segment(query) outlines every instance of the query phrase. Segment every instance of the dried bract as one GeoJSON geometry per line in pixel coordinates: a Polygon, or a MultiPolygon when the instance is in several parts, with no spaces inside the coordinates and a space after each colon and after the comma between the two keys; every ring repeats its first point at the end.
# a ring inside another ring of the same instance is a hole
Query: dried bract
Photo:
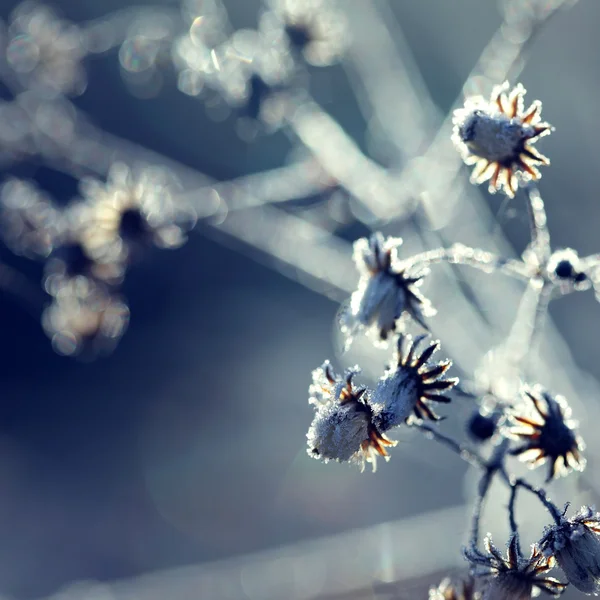
{"type": "Polygon", "coordinates": [[[540,590],[557,597],[563,592],[567,585],[551,577],[547,577],[546,573],[553,568],[555,561],[552,557],[545,556],[537,546],[533,545],[530,557],[525,559],[519,551],[518,535],[513,535],[509,541],[506,558],[503,557],[500,551],[493,543],[489,535],[485,538],[484,543],[487,555],[473,549],[465,552],[465,557],[471,563],[473,574],[485,580],[485,586],[482,591],[482,600],[528,600],[540,590]]]}
{"type": "Polygon", "coordinates": [[[586,460],[579,454],[584,448],[583,441],[577,434],[575,429],[577,422],[570,420],[571,410],[564,398],[560,396],[553,396],[539,386],[532,388],[524,388],[522,395],[524,402],[509,413],[509,421],[502,431],[506,435],[524,442],[509,452],[513,455],[517,455],[533,468],[548,461],[549,467],[546,481],[568,474],[572,468],[581,471],[585,468],[586,460]]]}
{"type": "Polygon", "coordinates": [[[587,594],[600,594],[600,513],[596,513],[588,506],[582,508],[578,514],[568,520],[563,517],[561,524],[548,527],[539,543],[545,555],[554,557],[571,584],[579,590],[587,594]]]}
{"type": "Polygon", "coordinates": [[[446,379],[442,377],[452,364],[450,360],[434,363],[428,361],[439,346],[439,342],[433,342],[419,355],[417,351],[419,345],[427,336],[419,336],[414,340],[409,336],[401,335],[398,340],[395,366],[389,369],[379,381],[372,398],[372,405],[375,412],[375,421],[380,431],[386,431],[405,422],[412,416],[422,419],[440,420],[430,406],[429,402],[450,403],[450,398],[442,393],[449,390],[459,382],[456,378],[446,379]]]}
{"type": "Polygon", "coordinates": [[[393,446],[397,443],[390,440],[376,427],[373,417],[373,411],[369,403],[367,390],[363,387],[356,387],[353,381],[358,369],[347,370],[343,378],[335,374],[327,360],[322,366],[313,372],[313,382],[309,389],[309,403],[315,406],[316,414],[307,434],[309,455],[325,462],[332,460],[340,462],[358,462],[363,470],[365,462],[370,462],[375,472],[377,455],[382,456],[388,461],[389,458],[386,447],[393,446]]]}
{"type": "Polygon", "coordinates": [[[378,231],[369,238],[361,238],[355,242],[353,258],[361,276],[357,289],[351,297],[350,308],[342,317],[342,331],[350,341],[356,330],[362,328],[373,329],[380,341],[386,340],[398,326],[398,320],[402,317],[410,317],[426,329],[425,317],[434,315],[436,311],[428,300],[417,290],[428,270],[411,271],[400,263],[397,257],[397,249],[403,241],[398,238],[385,238],[378,231]]]}
{"type": "Polygon", "coordinates": [[[480,96],[468,98],[464,107],[455,111],[453,119],[454,127],[452,139],[466,165],[475,165],[471,177],[471,182],[479,184],[490,179],[489,190],[492,194],[503,189],[509,197],[514,197],[518,184],[517,173],[520,173],[524,180],[538,180],[541,176],[537,166],[549,164],[549,159],[532,146],[539,138],[549,134],[554,129],[547,123],[541,121],[542,102],[535,101],[525,110],[523,97],[526,91],[520,83],[509,92],[510,87],[507,81],[493,90],[489,102],[480,96]]]}

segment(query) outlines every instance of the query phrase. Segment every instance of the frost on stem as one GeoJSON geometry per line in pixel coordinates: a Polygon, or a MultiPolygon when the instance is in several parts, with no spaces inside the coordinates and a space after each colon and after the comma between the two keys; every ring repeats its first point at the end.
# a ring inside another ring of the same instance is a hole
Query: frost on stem
{"type": "Polygon", "coordinates": [[[375,425],[373,410],[369,402],[369,393],[365,387],[356,387],[353,380],[359,369],[347,369],[344,378],[336,374],[327,360],[321,367],[313,371],[313,382],[309,389],[309,401],[316,409],[315,416],[307,434],[308,446],[307,452],[312,457],[327,462],[331,460],[339,462],[357,462],[363,471],[365,462],[370,462],[375,472],[377,455],[382,456],[387,460],[390,458],[385,447],[395,446],[396,442],[388,439],[375,425]]]}
{"type": "Polygon", "coordinates": [[[434,315],[436,312],[429,301],[419,292],[418,287],[429,270],[403,266],[397,258],[397,249],[403,241],[398,238],[385,238],[378,231],[369,238],[361,238],[354,243],[353,258],[361,277],[357,289],[352,295],[349,309],[341,316],[341,329],[349,345],[355,332],[360,329],[366,329],[375,332],[380,341],[385,341],[398,327],[398,321],[401,317],[413,319],[426,329],[425,317],[434,315]]]}
{"type": "Polygon", "coordinates": [[[559,596],[567,586],[552,577],[547,577],[546,573],[553,568],[555,561],[552,557],[545,556],[537,546],[533,545],[531,553],[529,558],[524,557],[519,550],[519,540],[516,534],[512,535],[507,546],[507,557],[503,557],[501,551],[493,544],[490,534],[484,540],[486,554],[473,550],[465,551],[465,557],[471,564],[473,576],[480,577],[485,581],[482,593],[482,600],[529,600],[533,594],[537,594],[541,590],[553,596],[559,596]]]}
{"type": "Polygon", "coordinates": [[[590,507],[583,506],[578,514],[568,520],[563,517],[562,522],[547,528],[539,543],[540,547],[545,555],[554,557],[570,583],[579,590],[587,594],[597,595],[600,591],[600,514],[593,511],[590,507]]]}
{"type": "Polygon", "coordinates": [[[549,134],[553,129],[551,125],[541,121],[542,103],[536,100],[525,110],[523,97],[527,91],[520,83],[507,94],[510,88],[509,82],[505,83],[494,88],[489,101],[480,96],[468,98],[464,107],[455,111],[453,118],[454,127],[452,140],[467,165],[475,165],[471,177],[471,182],[479,184],[490,179],[489,192],[494,193],[503,189],[509,197],[514,197],[518,184],[517,173],[521,174],[524,180],[538,180],[541,176],[537,166],[549,164],[549,159],[532,146],[539,138],[549,134]]]}
{"type": "Polygon", "coordinates": [[[548,461],[549,467],[546,481],[568,474],[572,468],[581,471],[585,468],[586,460],[579,454],[584,448],[583,440],[576,432],[577,423],[570,419],[571,410],[564,398],[560,396],[553,396],[539,386],[532,388],[523,388],[522,395],[524,402],[510,412],[507,424],[502,431],[506,436],[522,441],[520,445],[510,450],[510,454],[519,456],[522,461],[527,462],[534,468],[548,461]]]}
{"type": "Polygon", "coordinates": [[[372,405],[375,412],[375,422],[380,430],[385,431],[404,423],[413,416],[419,419],[428,419],[436,421],[440,419],[430,407],[428,402],[449,403],[451,399],[442,393],[449,390],[459,382],[456,378],[446,379],[442,377],[452,364],[450,360],[435,363],[428,360],[439,347],[439,342],[433,342],[419,355],[418,346],[428,336],[424,335],[416,338],[401,335],[398,340],[395,365],[389,369],[379,381],[372,398],[372,405]]]}

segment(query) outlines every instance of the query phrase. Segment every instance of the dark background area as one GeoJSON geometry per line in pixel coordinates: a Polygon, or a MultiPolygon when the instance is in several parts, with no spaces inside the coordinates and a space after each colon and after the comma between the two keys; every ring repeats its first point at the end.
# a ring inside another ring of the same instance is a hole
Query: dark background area
{"type": "MultiPolygon", "coordinates": [[[[183,248],[173,251],[151,250],[143,263],[132,269],[123,287],[132,315],[129,329],[113,355],[88,364],[55,355],[38,322],[8,295],[0,295],[3,344],[0,349],[0,591],[23,600],[52,593],[69,582],[82,579],[114,580],[174,566],[216,560],[416,514],[462,502],[461,468],[450,455],[426,452],[421,440],[373,476],[338,464],[325,467],[305,455],[305,433],[312,414],[305,400],[311,371],[333,352],[332,331],[337,305],[255,261],[242,244],[224,245],[200,226],[183,248]],[[372,507],[373,489],[377,490],[376,511],[372,507]]],[[[546,145],[555,165],[543,174],[550,224],[556,245],[574,245],[584,255],[598,250],[598,212],[595,169],[598,126],[595,116],[600,77],[597,66],[599,6],[582,0],[575,8],[554,20],[537,40],[522,78],[534,97],[544,98],[544,115],[557,126],[557,135],[546,145]]],[[[76,102],[98,127],[152,149],[221,181],[278,166],[292,147],[281,133],[248,146],[237,137],[232,119],[219,124],[207,118],[201,105],[176,90],[174,76],[166,74],[163,90],[154,98],[142,101],[131,96],[122,82],[115,53],[87,60],[88,90],[76,102]]],[[[435,101],[444,111],[458,95],[463,79],[500,21],[494,3],[473,0],[390,1],[435,101]]],[[[590,294],[563,299],[551,311],[582,367],[597,375],[597,320],[590,326],[590,315],[600,313],[590,294]]],[[[312,73],[311,92],[360,143],[366,126],[340,66],[312,73]]],[[[65,16],[79,23],[123,6],[121,1],[65,0],[53,3],[65,16]]],[[[60,203],[72,198],[77,182],[29,164],[18,173],[34,176],[60,203]]],[[[226,1],[234,26],[254,26],[258,2],[226,1]]],[[[525,242],[524,220],[501,217],[517,248],[525,242]]],[[[38,282],[42,267],[10,256],[4,248],[0,255],[38,282]]],[[[0,17],[6,20],[15,3],[0,0],[0,17]]],[[[489,201],[498,210],[499,197],[489,201]]]]}

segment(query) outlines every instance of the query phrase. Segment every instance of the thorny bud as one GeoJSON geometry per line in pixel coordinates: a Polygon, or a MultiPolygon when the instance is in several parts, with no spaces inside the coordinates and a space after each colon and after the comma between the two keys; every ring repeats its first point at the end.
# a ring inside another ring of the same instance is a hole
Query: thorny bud
{"type": "Polygon", "coordinates": [[[570,420],[571,410],[564,398],[560,396],[554,396],[537,385],[533,388],[524,388],[522,394],[524,402],[511,411],[507,424],[502,431],[507,437],[522,440],[521,444],[511,450],[510,454],[519,456],[522,461],[528,462],[533,469],[548,460],[549,469],[546,481],[568,474],[572,468],[581,471],[585,468],[586,460],[579,454],[584,448],[583,440],[576,433],[577,422],[570,420]]]}
{"type": "Polygon", "coordinates": [[[513,534],[508,543],[506,559],[493,543],[489,534],[484,541],[486,555],[475,548],[465,551],[465,556],[471,564],[473,574],[484,579],[485,583],[482,593],[482,600],[529,600],[533,594],[541,590],[554,596],[559,596],[567,586],[552,577],[547,577],[546,573],[552,569],[555,562],[553,558],[545,556],[538,547],[534,545],[529,558],[524,557],[520,552],[518,534],[513,534]]]}
{"type": "Polygon", "coordinates": [[[372,398],[372,405],[375,411],[375,421],[380,429],[384,431],[404,423],[412,416],[421,419],[440,420],[431,408],[428,402],[449,403],[451,399],[441,393],[453,387],[459,380],[454,378],[446,379],[442,377],[452,364],[450,360],[437,363],[427,362],[439,347],[439,342],[432,342],[422,353],[418,354],[418,346],[427,336],[419,336],[413,340],[411,336],[401,335],[398,340],[395,366],[391,367],[379,381],[372,398]]]}
{"type": "Polygon", "coordinates": [[[411,272],[402,266],[397,257],[397,249],[403,241],[398,238],[385,238],[378,231],[369,238],[361,238],[355,242],[353,258],[361,276],[357,289],[351,297],[350,310],[341,316],[342,331],[350,343],[355,330],[363,328],[375,330],[380,341],[387,340],[390,334],[396,330],[400,317],[410,317],[426,329],[425,317],[434,315],[436,311],[418,289],[423,277],[427,274],[426,270],[411,272]]]}
{"type": "Polygon", "coordinates": [[[506,82],[494,88],[489,101],[480,96],[468,98],[464,107],[455,111],[453,119],[454,127],[452,139],[466,164],[475,165],[470,180],[478,185],[490,179],[489,190],[491,194],[503,189],[509,197],[514,197],[518,183],[516,174],[520,173],[525,180],[537,180],[542,176],[536,165],[548,165],[550,160],[532,146],[539,138],[548,134],[553,130],[551,125],[541,121],[542,104],[538,101],[533,102],[525,111],[523,97],[526,91],[520,83],[507,94],[511,86],[506,82]]]}
{"type": "Polygon", "coordinates": [[[347,370],[344,378],[335,374],[327,360],[321,367],[313,371],[313,383],[309,389],[309,403],[315,405],[316,413],[307,435],[309,455],[325,462],[332,460],[340,462],[358,462],[364,471],[364,462],[370,462],[376,471],[376,459],[378,455],[389,458],[386,447],[393,446],[397,443],[390,440],[375,425],[372,407],[369,403],[368,390],[363,387],[356,387],[352,380],[359,370],[355,369],[347,370]]]}

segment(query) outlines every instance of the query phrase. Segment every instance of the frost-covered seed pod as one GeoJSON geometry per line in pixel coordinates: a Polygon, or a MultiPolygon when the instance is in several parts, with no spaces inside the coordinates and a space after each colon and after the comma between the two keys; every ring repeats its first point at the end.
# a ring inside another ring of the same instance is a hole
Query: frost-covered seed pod
{"type": "Polygon", "coordinates": [[[314,405],[316,410],[315,416],[307,434],[309,456],[325,461],[333,460],[340,462],[358,462],[363,470],[365,462],[370,462],[375,472],[377,455],[389,459],[386,447],[393,446],[397,443],[390,440],[374,424],[374,414],[369,402],[368,391],[365,387],[357,388],[352,381],[358,370],[354,369],[347,370],[344,379],[334,373],[329,362],[327,361],[313,372],[313,383],[309,389],[309,403],[314,405]]]}
{"type": "Polygon", "coordinates": [[[598,595],[600,591],[600,513],[595,513],[590,507],[584,506],[579,513],[570,519],[563,518],[562,523],[548,527],[539,543],[544,554],[554,557],[570,583],[583,593],[598,595]]]}
{"type": "Polygon", "coordinates": [[[537,545],[533,545],[529,559],[524,557],[519,550],[519,535],[513,534],[510,539],[507,548],[507,557],[503,557],[500,551],[493,543],[489,534],[484,541],[486,554],[474,549],[465,551],[465,557],[471,564],[473,575],[482,578],[485,582],[482,592],[482,600],[529,600],[533,594],[537,594],[540,590],[557,597],[563,592],[567,585],[553,578],[545,575],[553,568],[555,561],[552,556],[545,556],[537,545]]]}
{"type": "Polygon", "coordinates": [[[380,431],[386,431],[405,422],[412,416],[421,419],[440,420],[431,408],[428,402],[449,403],[451,399],[441,393],[450,389],[459,381],[455,378],[446,379],[442,377],[452,364],[450,360],[437,363],[428,362],[432,355],[439,348],[439,342],[432,342],[421,354],[417,353],[418,346],[427,336],[419,336],[414,340],[409,336],[401,335],[398,340],[395,366],[389,369],[379,381],[371,401],[375,415],[375,421],[380,431]]]}
{"type": "Polygon", "coordinates": [[[363,328],[375,331],[379,340],[386,340],[398,326],[398,320],[402,317],[410,317],[426,329],[425,317],[434,315],[436,311],[418,289],[427,270],[411,272],[398,262],[397,249],[403,241],[398,238],[385,238],[378,231],[369,238],[363,238],[355,241],[353,258],[361,276],[357,289],[351,297],[350,310],[342,315],[342,331],[350,341],[357,329],[363,328]]]}
{"type": "Polygon", "coordinates": [[[538,385],[533,388],[524,388],[522,392],[524,403],[518,406],[509,413],[509,419],[503,430],[505,436],[523,441],[520,445],[510,451],[510,454],[519,456],[522,461],[527,462],[534,468],[548,461],[549,467],[546,481],[568,474],[572,469],[583,471],[587,462],[581,453],[585,446],[581,437],[577,435],[576,429],[577,423],[570,419],[571,410],[563,396],[553,396],[538,385]]]}
{"type": "Polygon", "coordinates": [[[542,104],[538,101],[533,102],[525,111],[523,97],[526,91],[520,83],[509,92],[510,84],[506,82],[493,90],[489,102],[480,96],[468,98],[464,107],[455,111],[453,117],[454,129],[452,139],[466,164],[475,165],[471,177],[471,182],[479,184],[490,179],[489,192],[494,193],[503,189],[510,198],[514,196],[518,185],[517,172],[526,180],[538,180],[541,176],[537,165],[549,165],[549,159],[534,148],[533,144],[540,138],[550,133],[553,129],[551,125],[541,121],[542,104]]]}

